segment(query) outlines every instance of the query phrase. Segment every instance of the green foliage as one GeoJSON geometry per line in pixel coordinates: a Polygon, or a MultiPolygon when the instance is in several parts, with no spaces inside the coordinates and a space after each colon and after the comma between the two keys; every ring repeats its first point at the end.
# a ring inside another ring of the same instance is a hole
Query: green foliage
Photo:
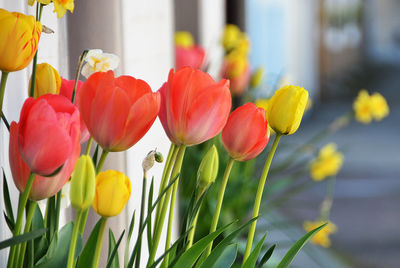
{"type": "Polygon", "coordinates": [[[93,229],[80,256],[79,257],[77,264],[77,268],[81,268],[92,267],[94,262],[93,255],[95,251],[96,247],[96,243],[99,235],[100,229],[100,227],[102,219],[100,218],[93,229]]]}
{"type": "Polygon", "coordinates": [[[35,230],[31,232],[16,236],[13,237],[9,239],[1,241],[0,244],[0,250],[15,245],[22,243],[26,241],[32,240],[41,236],[46,232],[46,229],[38,229],[40,230],[35,230]]]}
{"type": "Polygon", "coordinates": [[[264,243],[264,241],[267,235],[267,232],[257,244],[247,259],[242,266],[242,268],[251,268],[255,267],[257,261],[264,243]]]}
{"type": "Polygon", "coordinates": [[[108,259],[106,268],[120,268],[119,259],[117,252],[119,246],[125,233],[125,230],[122,232],[118,240],[118,242],[115,241],[115,238],[113,233],[111,229],[109,229],[109,242],[108,255],[108,259]]]}

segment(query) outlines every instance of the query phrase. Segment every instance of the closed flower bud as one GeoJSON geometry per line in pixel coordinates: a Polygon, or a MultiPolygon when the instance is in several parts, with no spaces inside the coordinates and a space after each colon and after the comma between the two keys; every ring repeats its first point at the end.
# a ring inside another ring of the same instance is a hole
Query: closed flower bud
{"type": "Polygon", "coordinates": [[[301,121],[307,104],[308,98],[308,91],[301,87],[297,86],[288,85],[276,91],[274,96],[270,100],[268,104],[267,116],[267,120],[272,129],[279,134],[288,135],[292,134],[296,132],[299,126],[301,121]]]}
{"type": "Polygon", "coordinates": [[[77,210],[82,210],[86,209],[92,205],[95,196],[96,184],[96,180],[95,169],[91,158],[87,155],[82,155],[78,160],[71,178],[70,193],[70,198],[72,206],[77,210]]]}
{"type": "MultiPolygon", "coordinates": [[[[48,94],[59,94],[60,92],[61,83],[61,79],[59,74],[57,70],[47,63],[42,63],[37,65],[35,84],[34,98],[37,98],[43,95],[48,94]]],[[[30,81],[30,85],[32,83],[31,79],[30,81]]]]}
{"type": "Polygon", "coordinates": [[[162,156],[161,152],[157,152],[156,150],[155,155],[155,161],[159,163],[162,163],[163,161],[163,154],[162,156]]]}
{"type": "Polygon", "coordinates": [[[126,204],[130,197],[131,191],[131,184],[129,179],[124,173],[113,170],[108,170],[98,174],[96,178],[96,192],[93,204],[93,208],[99,215],[107,217],[115,216],[119,214],[124,208],[126,204]]]}
{"type": "Polygon", "coordinates": [[[0,9],[0,70],[7,72],[17,71],[26,68],[33,58],[37,50],[40,37],[42,30],[42,26],[40,22],[37,22],[33,16],[27,16],[18,12],[9,12],[4,9],[0,9]]]}
{"type": "Polygon", "coordinates": [[[208,151],[207,153],[202,160],[200,165],[198,171],[197,175],[199,179],[199,189],[201,195],[207,187],[212,183],[214,182],[218,174],[219,160],[218,152],[214,144],[208,151]]]}

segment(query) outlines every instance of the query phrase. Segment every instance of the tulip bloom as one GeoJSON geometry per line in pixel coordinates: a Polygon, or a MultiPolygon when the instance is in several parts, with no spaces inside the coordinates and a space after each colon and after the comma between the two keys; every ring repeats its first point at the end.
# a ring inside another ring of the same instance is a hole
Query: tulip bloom
{"type": "MultiPolygon", "coordinates": [[[[36,74],[35,85],[34,98],[36,98],[46,94],[59,94],[60,92],[61,83],[61,79],[59,74],[57,70],[47,63],[42,63],[37,65],[36,74]]],[[[31,79],[29,83],[32,83],[31,79]]]]}
{"type": "Polygon", "coordinates": [[[187,48],[179,46],[175,46],[175,65],[177,69],[179,69],[186,66],[189,66],[196,69],[200,69],[203,67],[205,60],[205,53],[204,49],[199,46],[195,45],[193,47],[187,48]]]}
{"type": "MultiPolygon", "coordinates": [[[[59,94],[64,96],[70,100],[72,99],[72,95],[74,86],[75,80],[67,80],[61,77],[61,83],[60,92],[59,94]]],[[[88,130],[82,118],[83,117],[80,117],[80,121],[81,139],[81,144],[85,142],[89,139],[90,135],[88,130]]],[[[75,94],[77,100],[78,96],[78,93],[83,83],[82,81],[78,80],[76,92],[75,94]]],[[[75,104],[79,101],[76,100],[75,103],[75,104]]]]}
{"type": "Polygon", "coordinates": [[[222,136],[221,136],[223,144],[229,155],[234,159],[238,161],[246,161],[254,158],[262,152],[268,143],[270,134],[267,121],[265,117],[265,109],[259,108],[253,103],[247,103],[233,111],[229,117],[226,125],[222,131],[222,136]]]}
{"type": "Polygon", "coordinates": [[[272,129],[279,134],[288,135],[292,134],[296,132],[299,126],[303,116],[308,100],[308,91],[301,87],[297,86],[287,85],[275,92],[274,96],[268,101],[267,119],[272,129]]]}
{"type": "Polygon", "coordinates": [[[82,117],[90,133],[96,142],[101,145],[103,149],[114,152],[126,150],[138,142],[146,133],[152,125],[156,118],[160,108],[160,98],[159,93],[153,93],[150,87],[145,81],[128,76],[122,76],[115,78],[113,71],[99,72],[92,74],[82,86],[78,94],[77,102],[82,117]]]}
{"type": "Polygon", "coordinates": [[[231,97],[229,89],[229,81],[224,79],[215,83],[209,74],[189,67],[185,67],[175,72],[171,69],[168,80],[160,89],[161,97],[161,105],[159,117],[165,131],[171,141],[177,145],[196,145],[214,137],[221,131],[227,120],[231,107],[231,97]]]}
{"type": "Polygon", "coordinates": [[[113,170],[107,170],[98,174],[96,180],[96,190],[95,197],[93,203],[93,208],[99,215],[107,217],[115,216],[119,214],[123,209],[128,201],[130,197],[131,191],[131,184],[129,179],[124,173],[113,170]]]}
{"type": "Polygon", "coordinates": [[[46,176],[53,173],[61,166],[61,170],[55,175],[51,177],[43,177],[36,174],[30,195],[31,200],[40,200],[51,196],[58,192],[68,180],[73,170],[80,153],[79,116],[79,112],[67,99],[62,96],[56,95],[45,95],[35,100],[32,98],[27,99],[21,112],[20,123],[12,122],[10,129],[10,137],[9,156],[10,166],[15,184],[19,191],[23,192],[31,170],[37,174],[45,175],[46,176]]]}
{"type": "Polygon", "coordinates": [[[21,13],[15,12],[9,12],[3,9],[0,9],[0,70],[7,72],[17,71],[26,68],[33,58],[37,50],[40,37],[42,30],[42,26],[40,22],[37,22],[33,16],[27,16],[21,13]]]}

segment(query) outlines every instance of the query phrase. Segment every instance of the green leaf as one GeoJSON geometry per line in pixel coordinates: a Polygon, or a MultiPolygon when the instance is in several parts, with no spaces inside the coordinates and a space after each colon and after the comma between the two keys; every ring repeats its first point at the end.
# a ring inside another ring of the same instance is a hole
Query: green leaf
{"type": "Polygon", "coordinates": [[[204,254],[199,261],[201,264],[200,268],[206,268],[213,267],[217,261],[220,255],[222,254],[226,247],[228,247],[233,239],[237,237],[240,232],[246,227],[248,226],[259,217],[257,216],[247,222],[239,227],[222,240],[212,251],[205,261],[202,259],[206,257],[205,256],[204,254]]]}
{"type": "Polygon", "coordinates": [[[153,202],[154,181],[154,177],[152,177],[151,183],[149,191],[147,206],[147,214],[149,217],[149,219],[147,225],[147,240],[149,252],[152,246],[152,216],[150,203],[151,205],[153,202]]]}
{"type": "MultiPolygon", "coordinates": [[[[45,255],[48,249],[49,244],[47,238],[43,236],[34,240],[34,260],[37,261],[45,255]]],[[[39,206],[36,206],[32,222],[32,230],[41,229],[39,228],[44,228],[44,222],[42,214],[40,209],[39,206]]]]}
{"type": "Polygon", "coordinates": [[[7,225],[12,233],[15,227],[15,223],[11,221],[13,220],[9,219],[6,213],[7,212],[3,212],[7,225]]]}
{"type": "Polygon", "coordinates": [[[260,262],[257,266],[257,268],[262,268],[262,267],[270,258],[271,257],[274,250],[276,246],[276,244],[275,244],[269,248],[266,252],[262,258],[260,262]]]}
{"type": "Polygon", "coordinates": [[[0,244],[0,250],[17,244],[23,243],[23,242],[31,240],[41,236],[46,232],[46,229],[38,229],[40,230],[36,230],[20,235],[16,236],[6,240],[1,241],[0,244]]]}
{"type": "Polygon", "coordinates": [[[193,266],[198,258],[201,254],[216,237],[224,231],[230,226],[234,223],[238,222],[236,221],[233,222],[223,227],[218,229],[214,232],[208,235],[201,239],[197,242],[187,251],[183,254],[182,255],[177,262],[173,267],[175,268],[186,267],[193,267],[193,266]]]}
{"type": "MultiPolygon", "coordinates": [[[[72,221],[71,221],[62,228],[59,232],[54,234],[48,250],[45,256],[44,256],[36,263],[35,268],[46,268],[63,267],[67,267],[67,262],[69,251],[70,243],[74,225],[72,221]]],[[[76,247],[75,256],[79,256],[83,244],[82,239],[80,235],[78,237],[76,247]]]]}
{"type": "MultiPolygon", "coordinates": [[[[11,202],[8,185],[5,173],[3,168],[3,193],[4,203],[6,211],[7,216],[11,223],[12,222],[15,226],[15,222],[12,207],[11,202]]],[[[11,231],[13,231],[12,229],[11,231]]]]}
{"type": "Polygon", "coordinates": [[[251,253],[248,258],[242,266],[242,268],[254,268],[258,259],[261,250],[265,239],[267,235],[267,232],[257,244],[251,253]]]}
{"type": "Polygon", "coordinates": [[[133,231],[134,224],[135,220],[135,212],[137,211],[133,211],[129,227],[129,229],[126,244],[127,246],[125,248],[124,263],[124,267],[127,267],[129,258],[129,249],[130,241],[133,231]]]}
{"type": "Polygon", "coordinates": [[[101,222],[101,218],[100,218],[93,229],[80,256],[79,256],[77,264],[77,268],[83,268],[92,267],[93,265],[93,256],[96,248],[96,244],[99,234],[101,222]]]}
{"type": "Polygon", "coordinates": [[[277,267],[278,268],[288,268],[294,258],[305,244],[318,232],[328,224],[329,223],[326,223],[312,230],[305,235],[296,242],[289,250],[283,258],[277,267]]]}
{"type": "Polygon", "coordinates": [[[237,244],[231,244],[226,247],[222,253],[218,258],[215,264],[212,266],[210,267],[217,268],[227,268],[232,266],[232,265],[235,261],[237,254],[237,244]]]}
{"type": "Polygon", "coordinates": [[[117,243],[115,242],[115,238],[113,233],[111,229],[109,229],[109,248],[107,266],[105,267],[110,268],[118,268],[120,267],[119,262],[119,260],[117,252],[119,246],[125,233],[125,230],[122,232],[119,238],[117,243]]]}
{"type": "Polygon", "coordinates": [[[99,146],[97,143],[92,159],[95,167],[97,166],[98,156],[99,150],[99,146]]]}

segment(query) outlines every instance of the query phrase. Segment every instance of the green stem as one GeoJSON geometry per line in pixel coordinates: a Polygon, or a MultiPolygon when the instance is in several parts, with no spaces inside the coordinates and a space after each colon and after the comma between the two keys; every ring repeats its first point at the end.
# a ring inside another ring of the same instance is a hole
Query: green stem
{"type": "Polygon", "coordinates": [[[99,263],[102,246],[102,243],[105,229],[107,220],[107,218],[102,216],[101,221],[99,233],[96,244],[96,247],[93,260],[94,260],[93,265],[93,267],[99,267],[99,263]]]}
{"type": "MultiPolygon", "coordinates": [[[[17,218],[13,234],[13,236],[17,236],[21,233],[23,217],[25,207],[32,187],[35,176],[35,175],[32,171],[29,176],[28,180],[25,186],[25,189],[21,195],[20,193],[20,198],[18,206],[17,218]]],[[[15,260],[17,252],[16,253],[17,247],[13,246],[10,251],[8,267],[13,267],[16,260],[15,260]]]]}
{"type": "MultiPolygon", "coordinates": [[[[37,202],[35,201],[31,201],[29,204],[28,213],[26,217],[26,221],[24,229],[24,233],[28,233],[29,232],[31,227],[32,221],[37,204],[37,202]]],[[[25,254],[27,243],[27,242],[22,243],[24,244],[20,244],[20,250],[16,250],[18,251],[17,263],[17,267],[23,267],[25,254]]]]}
{"type": "MultiPolygon", "coordinates": [[[[146,172],[144,172],[143,180],[142,185],[141,207],[140,214],[139,222],[138,235],[138,251],[136,256],[135,267],[138,268],[140,267],[141,249],[142,240],[142,236],[140,235],[140,231],[142,227],[143,223],[144,212],[145,208],[146,192],[146,172]]],[[[151,204],[148,204],[148,206],[151,206],[151,204]]]]}
{"type": "Polygon", "coordinates": [[[101,171],[104,164],[106,158],[109,152],[103,149],[102,152],[99,162],[96,168],[96,174],[97,174],[101,171]]]}
{"type": "Polygon", "coordinates": [[[78,61],[78,65],[77,72],[76,71],[74,86],[72,94],[71,102],[73,103],[75,102],[75,98],[77,86],[79,79],[79,78],[83,63],[87,53],[90,51],[86,49],[87,50],[84,50],[80,56],[78,61]]]}
{"type": "Polygon", "coordinates": [[[59,224],[60,213],[61,205],[61,196],[62,190],[61,190],[57,193],[56,198],[56,207],[55,205],[56,210],[55,219],[54,232],[58,232],[59,224]]]}
{"type": "Polygon", "coordinates": [[[79,228],[81,219],[82,219],[83,212],[79,210],[79,211],[76,212],[76,216],[72,235],[70,245],[68,257],[67,268],[73,268],[74,264],[75,254],[79,228]]]}
{"type": "MultiPolygon", "coordinates": [[[[178,147],[174,144],[172,143],[170,147],[167,159],[164,168],[163,172],[159,191],[159,196],[163,190],[164,190],[167,184],[170,173],[178,151],[178,147]]],[[[159,223],[158,222],[159,215],[161,211],[162,206],[164,202],[165,196],[163,196],[157,205],[156,209],[155,224],[159,223]]]]}
{"type": "Polygon", "coordinates": [[[2,111],[4,97],[5,93],[5,89],[6,83],[8,76],[9,73],[4,71],[2,71],[2,73],[0,85],[0,112],[3,119],[3,109],[2,111]]]}
{"type": "MultiPolygon", "coordinates": [[[[172,188],[169,188],[164,199],[160,213],[159,217],[155,219],[157,224],[155,226],[152,247],[148,261],[148,266],[152,266],[150,265],[153,264],[156,253],[158,247],[161,234],[166,214],[168,207],[168,201],[170,198],[172,192],[172,188]]],[[[186,146],[185,145],[181,145],[177,150],[177,154],[172,172],[169,181],[170,182],[179,174],[181,167],[186,146]]],[[[178,179],[174,182],[178,184],[178,179]]]]}
{"type": "Polygon", "coordinates": [[[87,155],[91,154],[90,153],[91,147],[93,142],[93,138],[90,136],[88,141],[85,153],[87,155]]]}
{"type": "MultiPolygon", "coordinates": [[[[235,161],[234,159],[230,158],[225,170],[222,181],[220,187],[218,195],[216,209],[215,209],[209,233],[211,234],[211,233],[215,232],[216,229],[218,224],[220,213],[222,206],[225,191],[226,187],[231,171],[232,168],[235,161]]],[[[213,243],[213,241],[211,241],[206,250],[206,257],[210,255],[212,249],[213,243]]]]}
{"type": "MultiPolygon", "coordinates": [[[[282,135],[280,134],[276,134],[273,144],[270,150],[261,176],[259,182],[254,205],[253,211],[252,218],[257,217],[259,214],[259,210],[262,198],[262,196],[267,177],[272,160],[279,142],[282,135]]],[[[244,264],[248,257],[249,257],[256,228],[257,220],[254,220],[251,225],[249,232],[245,251],[243,261],[244,264]]]]}
{"type": "Polygon", "coordinates": [[[326,184],[326,192],[325,197],[321,205],[320,212],[320,217],[322,221],[327,221],[329,220],[330,212],[332,207],[334,195],[336,179],[336,177],[330,177],[332,178],[328,178],[326,184]]]}
{"type": "Polygon", "coordinates": [[[85,227],[86,223],[90,208],[88,208],[82,211],[82,215],[79,226],[79,231],[82,237],[85,229],[85,227]]]}
{"type": "Polygon", "coordinates": [[[195,232],[197,225],[198,218],[200,210],[200,206],[199,208],[192,223],[191,228],[192,228],[189,233],[188,236],[188,241],[186,247],[186,252],[192,246],[194,239],[195,232]]]}
{"type": "MultiPolygon", "coordinates": [[[[167,230],[167,234],[165,247],[165,251],[166,251],[170,248],[171,242],[172,231],[174,212],[178,186],[179,184],[179,177],[174,183],[169,212],[169,217],[167,230]]],[[[178,154],[176,159],[172,173],[172,179],[174,178],[180,173],[182,165],[184,154],[186,149],[186,145],[181,145],[179,148],[178,154]]],[[[161,266],[166,268],[168,266],[169,258],[169,254],[167,254],[161,266]]]]}

